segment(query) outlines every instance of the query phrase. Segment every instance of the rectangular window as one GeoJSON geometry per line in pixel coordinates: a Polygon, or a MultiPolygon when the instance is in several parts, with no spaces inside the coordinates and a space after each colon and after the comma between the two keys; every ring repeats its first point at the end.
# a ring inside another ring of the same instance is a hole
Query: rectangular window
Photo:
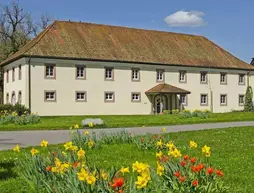
{"type": "Polygon", "coordinates": [[[21,104],[22,102],[22,91],[19,91],[18,94],[18,103],[21,104]]]}
{"type": "Polygon", "coordinates": [[[79,102],[86,102],[86,92],[84,91],[77,91],[76,94],[76,101],[79,102]]]}
{"type": "Polygon", "coordinates": [[[239,95],[239,100],[238,98],[239,106],[243,106],[244,104],[244,95],[239,95]]]}
{"type": "Polygon", "coordinates": [[[185,95],[181,95],[180,97],[180,101],[182,105],[187,105],[187,96],[185,95]]]}
{"type": "Polygon", "coordinates": [[[9,93],[7,93],[6,96],[6,104],[10,103],[9,102],[9,93]]]}
{"type": "Polygon", "coordinates": [[[14,83],[15,79],[15,68],[13,66],[12,71],[12,80],[14,83]]]}
{"type": "Polygon", "coordinates": [[[207,72],[201,72],[200,75],[200,82],[206,84],[207,82],[207,72]]]}
{"type": "Polygon", "coordinates": [[[6,73],[6,81],[8,84],[9,80],[9,70],[7,70],[6,73]]]}
{"type": "Polygon", "coordinates": [[[227,104],[227,95],[225,94],[221,94],[220,97],[220,105],[222,106],[226,106],[227,104]]]}
{"type": "Polygon", "coordinates": [[[113,68],[110,68],[106,67],[105,70],[105,80],[114,80],[114,73],[113,75],[114,71],[113,73],[113,68]]]}
{"type": "Polygon", "coordinates": [[[245,74],[239,74],[239,83],[240,85],[244,85],[245,83],[245,74]]]}
{"type": "Polygon", "coordinates": [[[208,95],[206,94],[201,94],[201,102],[200,102],[202,106],[207,106],[208,104],[208,95]]]}
{"type": "Polygon", "coordinates": [[[85,66],[76,66],[76,78],[79,79],[85,79],[85,66]]]}
{"type": "Polygon", "coordinates": [[[140,69],[132,69],[132,81],[139,81],[140,79],[140,69]]]}
{"type": "Polygon", "coordinates": [[[56,91],[45,91],[45,101],[56,101],[56,91]]]}
{"type": "Polygon", "coordinates": [[[56,74],[55,65],[51,64],[46,64],[45,67],[45,78],[50,79],[55,79],[56,78],[56,74]]]}
{"type": "Polygon", "coordinates": [[[23,79],[22,78],[22,67],[23,66],[19,65],[19,75],[18,73],[19,77],[19,80],[23,79]]]}
{"type": "Polygon", "coordinates": [[[157,72],[157,82],[164,82],[164,70],[160,69],[158,69],[157,72]]]}
{"type": "Polygon", "coordinates": [[[184,83],[186,83],[187,79],[186,81],[187,78],[186,77],[186,71],[180,71],[179,74],[179,82],[184,83]]]}
{"type": "Polygon", "coordinates": [[[227,84],[227,74],[225,73],[221,73],[220,76],[220,83],[223,84],[227,84]]]}
{"type": "Polygon", "coordinates": [[[114,102],[115,100],[114,92],[105,92],[105,97],[104,95],[105,102],[114,102]]]}
{"type": "Polygon", "coordinates": [[[141,100],[141,94],[139,93],[132,93],[132,102],[140,102],[141,100]]]}

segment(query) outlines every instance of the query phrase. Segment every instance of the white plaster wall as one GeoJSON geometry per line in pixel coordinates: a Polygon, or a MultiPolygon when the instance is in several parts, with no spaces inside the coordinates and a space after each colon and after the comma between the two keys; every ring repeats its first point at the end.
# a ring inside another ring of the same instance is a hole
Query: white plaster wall
{"type": "Polygon", "coordinates": [[[4,104],[6,104],[6,94],[9,93],[9,101],[11,104],[11,96],[13,91],[15,92],[16,100],[17,103],[18,101],[18,92],[20,91],[22,92],[22,96],[21,103],[24,105],[28,106],[28,89],[27,91],[28,86],[27,81],[28,83],[28,75],[27,77],[28,71],[28,65],[26,65],[25,58],[24,58],[17,60],[5,66],[4,67],[4,104]],[[12,81],[12,68],[15,67],[15,81],[12,81]],[[19,72],[19,65],[21,65],[22,77],[20,81],[18,76],[19,72]],[[7,84],[7,70],[9,70],[9,81],[7,84]]]}
{"type": "Polygon", "coordinates": [[[32,75],[31,79],[32,85],[31,84],[32,95],[31,99],[32,103],[32,111],[37,112],[41,115],[91,115],[114,114],[151,114],[151,104],[144,92],[157,85],[156,80],[156,69],[165,69],[165,83],[173,85],[191,91],[191,93],[188,97],[188,104],[185,109],[209,109],[211,104],[209,85],[213,92],[213,108],[214,112],[224,112],[234,110],[240,110],[244,107],[238,106],[238,95],[245,93],[247,81],[245,85],[238,85],[238,73],[247,73],[247,71],[232,70],[212,69],[168,66],[160,65],[129,64],[123,63],[94,62],[88,61],[49,59],[39,59],[34,58],[30,60],[32,65],[31,70],[32,75]],[[56,80],[49,80],[44,78],[44,63],[51,63],[56,64],[56,80]],[[75,74],[76,70],[74,65],[86,64],[86,80],[75,80],[75,74]],[[44,90],[57,90],[57,102],[44,102],[44,90]],[[110,66],[114,67],[114,81],[104,81],[104,66],[110,66]],[[87,91],[87,102],[75,102],[75,91],[87,91]],[[115,91],[115,103],[104,103],[104,91],[115,91]],[[140,68],[140,82],[131,82],[131,68],[140,68]],[[200,83],[200,71],[208,71],[209,75],[209,84],[205,85],[200,83]],[[207,93],[209,97],[209,106],[200,106],[200,93],[207,93]],[[135,103],[131,102],[131,92],[141,92],[141,103],[135,103]],[[179,83],[179,70],[187,70],[187,83],[179,83]],[[220,72],[227,72],[227,85],[220,85],[220,72]],[[227,106],[220,106],[220,94],[227,94],[228,98],[227,102],[227,106]]]}

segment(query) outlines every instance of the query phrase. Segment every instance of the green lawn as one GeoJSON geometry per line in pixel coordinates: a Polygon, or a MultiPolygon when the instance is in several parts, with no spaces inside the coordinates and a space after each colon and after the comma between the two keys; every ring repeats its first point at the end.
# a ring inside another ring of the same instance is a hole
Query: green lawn
{"type": "MultiPolygon", "coordinates": [[[[254,182],[254,172],[253,168],[254,160],[254,127],[244,127],[242,128],[234,128],[184,132],[169,134],[176,145],[182,146],[188,144],[189,140],[195,140],[201,146],[206,144],[212,147],[212,154],[211,161],[217,166],[221,166],[225,174],[225,183],[231,187],[231,192],[236,193],[242,192],[243,193],[253,192],[254,182]]],[[[120,167],[130,165],[137,160],[149,163],[152,167],[156,164],[154,159],[155,151],[142,151],[136,149],[135,145],[127,144],[120,145],[107,145],[102,147],[102,149],[96,149],[87,151],[88,160],[93,162],[95,165],[106,168],[111,168],[112,165],[120,167]]],[[[19,174],[16,173],[16,169],[12,162],[13,161],[4,161],[4,159],[13,159],[22,154],[16,154],[11,151],[2,151],[0,154],[0,193],[15,193],[28,192],[28,184],[23,181],[19,174]]],[[[52,145],[52,149],[58,147],[52,145]]]]}
{"type": "Polygon", "coordinates": [[[37,124],[31,125],[16,125],[12,124],[6,125],[1,125],[0,130],[4,131],[19,130],[36,130],[59,129],[69,129],[69,127],[75,124],[80,124],[83,119],[92,117],[97,118],[102,118],[105,123],[102,127],[112,128],[131,127],[153,126],[172,125],[186,124],[205,123],[223,122],[244,121],[249,121],[254,120],[254,113],[242,112],[233,112],[231,113],[218,113],[210,114],[208,118],[204,119],[195,117],[196,118],[183,118],[179,115],[120,115],[116,115],[94,116],[72,116],[50,117],[41,117],[41,122],[37,124]]]}

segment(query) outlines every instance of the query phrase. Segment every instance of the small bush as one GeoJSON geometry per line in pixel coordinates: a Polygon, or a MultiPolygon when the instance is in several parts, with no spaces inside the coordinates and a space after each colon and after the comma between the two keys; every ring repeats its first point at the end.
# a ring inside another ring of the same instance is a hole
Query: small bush
{"type": "Polygon", "coordinates": [[[90,118],[82,120],[81,124],[84,126],[87,126],[92,127],[98,125],[103,125],[104,123],[104,121],[102,119],[98,118],[90,118]]]}
{"type": "Polygon", "coordinates": [[[173,115],[174,114],[179,114],[179,110],[177,109],[175,109],[171,111],[173,115]]]}
{"type": "Polygon", "coordinates": [[[184,118],[188,118],[199,117],[197,118],[205,119],[209,117],[209,115],[210,111],[208,110],[204,110],[204,111],[196,109],[192,112],[187,110],[186,110],[181,113],[181,117],[184,118]]]}
{"type": "Polygon", "coordinates": [[[15,112],[12,113],[7,115],[5,115],[0,117],[0,125],[12,124],[23,125],[31,124],[35,124],[40,122],[40,118],[39,115],[35,114],[24,114],[20,116],[15,112]]]}
{"type": "Polygon", "coordinates": [[[11,114],[13,112],[18,112],[16,113],[20,116],[24,114],[29,114],[30,112],[29,108],[28,108],[23,105],[17,103],[17,104],[14,105],[10,104],[4,104],[0,105],[0,113],[1,117],[3,115],[11,114]]]}

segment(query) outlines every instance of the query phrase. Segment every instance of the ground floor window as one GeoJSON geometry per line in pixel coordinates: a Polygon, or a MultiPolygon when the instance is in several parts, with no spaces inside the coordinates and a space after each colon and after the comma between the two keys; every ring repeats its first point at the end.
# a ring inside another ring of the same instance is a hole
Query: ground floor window
{"type": "Polygon", "coordinates": [[[16,96],[14,91],[12,92],[11,101],[12,105],[15,105],[16,103],[16,96]]]}
{"type": "Polygon", "coordinates": [[[21,104],[22,102],[22,93],[23,92],[19,91],[18,96],[18,103],[21,104]]]}
{"type": "Polygon", "coordinates": [[[86,92],[84,91],[77,91],[76,94],[76,101],[86,102],[86,92]]]}
{"type": "Polygon", "coordinates": [[[243,106],[244,104],[244,95],[239,95],[239,99],[238,100],[239,102],[239,106],[243,106]]]}
{"type": "Polygon", "coordinates": [[[225,106],[226,104],[227,106],[227,95],[225,94],[221,94],[220,97],[220,104],[225,106]]]}
{"type": "Polygon", "coordinates": [[[45,91],[45,101],[56,101],[56,91],[45,91]]]}
{"type": "Polygon", "coordinates": [[[132,93],[132,102],[140,102],[141,100],[141,98],[140,93],[132,93]]]}
{"type": "Polygon", "coordinates": [[[115,100],[114,92],[105,92],[105,97],[104,95],[105,102],[114,102],[115,100]]]}
{"type": "Polygon", "coordinates": [[[201,101],[200,102],[202,106],[207,106],[208,104],[208,95],[206,94],[201,94],[201,101]]]}
{"type": "Polygon", "coordinates": [[[6,96],[6,104],[10,103],[9,102],[9,93],[7,93],[6,96]]]}
{"type": "Polygon", "coordinates": [[[183,105],[187,105],[187,96],[185,95],[181,95],[180,98],[181,104],[183,105]]]}

